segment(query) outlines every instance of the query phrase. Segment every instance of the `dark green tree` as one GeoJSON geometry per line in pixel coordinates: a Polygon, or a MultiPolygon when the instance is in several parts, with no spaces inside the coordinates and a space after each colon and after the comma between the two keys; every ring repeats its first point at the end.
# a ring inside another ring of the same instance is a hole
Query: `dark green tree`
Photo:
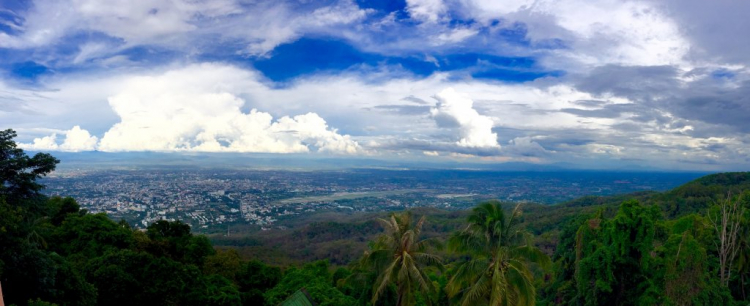
{"type": "Polygon", "coordinates": [[[204,274],[209,275],[218,274],[229,280],[234,281],[236,280],[236,275],[242,266],[241,259],[237,251],[233,249],[227,249],[225,250],[220,250],[213,255],[206,257],[203,267],[204,274]]]}
{"type": "Polygon", "coordinates": [[[265,304],[263,293],[272,288],[278,284],[282,277],[281,270],[277,267],[271,267],[257,260],[253,260],[248,262],[243,263],[241,268],[237,272],[236,277],[242,297],[243,305],[257,305],[261,306],[265,304]]]}
{"type": "Polygon", "coordinates": [[[46,214],[46,201],[44,196],[39,193],[43,187],[37,180],[53,171],[59,161],[49,154],[39,153],[30,158],[13,140],[17,134],[12,130],[0,131],[0,281],[4,286],[4,297],[7,304],[21,303],[41,297],[50,296],[55,284],[56,265],[45,250],[50,227],[46,214]]]}
{"type": "Polygon", "coordinates": [[[37,153],[33,157],[29,157],[22,149],[18,148],[16,144],[13,140],[17,135],[15,131],[8,129],[0,132],[0,197],[5,197],[9,202],[35,197],[43,187],[37,180],[55,170],[59,160],[46,153],[37,153]]]}
{"type": "Polygon", "coordinates": [[[132,231],[128,228],[109,219],[106,214],[100,213],[101,214],[74,215],[67,218],[54,232],[52,236],[55,243],[54,250],[65,255],[80,254],[89,258],[94,258],[102,255],[109,251],[131,248],[134,244],[132,231]]]}
{"type": "Polygon", "coordinates": [[[73,198],[69,197],[61,198],[63,197],[55,196],[49,199],[47,205],[49,210],[48,214],[50,217],[50,221],[52,225],[56,226],[60,226],[65,219],[69,215],[73,214],[74,215],[80,213],[80,206],[73,198]]]}
{"type": "Polygon", "coordinates": [[[190,226],[180,221],[169,222],[169,221],[160,220],[150,225],[147,229],[147,235],[150,239],[142,247],[148,252],[156,256],[165,256],[178,261],[202,267],[207,256],[215,254],[215,251],[211,245],[210,241],[204,236],[195,236],[191,234],[190,226]]]}
{"type": "Polygon", "coordinates": [[[664,234],[664,229],[658,222],[662,219],[661,210],[655,206],[645,207],[634,200],[622,203],[617,214],[611,221],[598,216],[582,225],[577,234],[576,249],[577,254],[576,281],[579,302],[583,305],[632,305],[642,303],[661,303],[652,273],[655,269],[654,259],[651,255],[658,237],[664,234]]]}
{"type": "Polygon", "coordinates": [[[553,254],[554,266],[554,279],[550,286],[548,286],[544,292],[545,300],[554,304],[563,305],[574,304],[576,295],[577,294],[575,281],[576,261],[576,234],[581,226],[591,218],[590,216],[583,215],[569,219],[564,223],[560,231],[558,243],[553,254]]]}
{"type": "Polygon", "coordinates": [[[530,236],[517,226],[521,212],[519,204],[507,217],[499,201],[483,202],[473,209],[467,220],[469,224],[464,230],[451,235],[448,246],[450,250],[471,256],[466,260],[458,263],[453,275],[446,287],[449,296],[459,298],[460,305],[480,305],[503,306],[518,305],[528,306],[536,304],[536,291],[534,285],[534,276],[529,268],[529,264],[537,264],[546,269],[551,265],[549,258],[531,243],[530,236]]]}
{"type": "Polygon", "coordinates": [[[314,302],[321,306],[355,305],[356,301],[352,298],[345,295],[335,287],[333,286],[331,274],[329,271],[329,266],[327,261],[318,261],[303,266],[302,268],[291,268],[286,272],[281,280],[276,286],[265,293],[265,305],[277,305],[301,288],[305,288],[314,302]]]}

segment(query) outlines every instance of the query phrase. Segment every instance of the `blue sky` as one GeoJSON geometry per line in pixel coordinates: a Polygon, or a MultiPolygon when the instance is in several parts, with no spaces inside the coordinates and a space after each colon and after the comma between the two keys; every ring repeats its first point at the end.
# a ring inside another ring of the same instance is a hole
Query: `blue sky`
{"type": "Polygon", "coordinates": [[[750,4],[740,2],[672,1],[417,0],[399,1],[171,1],[32,0],[0,3],[0,128],[15,128],[25,149],[47,151],[109,151],[300,153],[327,155],[493,163],[522,162],[545,164],[564,163],[587,168],[651,167],[692,170],[750,170],[750,81],[747,66],[750,61],[750,22],[744,17],[750,10],[750,4]]]}

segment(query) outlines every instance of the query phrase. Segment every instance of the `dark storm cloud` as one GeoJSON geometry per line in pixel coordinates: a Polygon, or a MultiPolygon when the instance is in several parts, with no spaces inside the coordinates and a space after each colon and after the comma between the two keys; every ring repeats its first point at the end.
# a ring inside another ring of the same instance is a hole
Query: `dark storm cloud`
{"type": "MultiPolygon", "coordinates": [[[[666,66],[624,66],[608,65],[593,69],[589,74],[576,80],[577,89],[599,96],[612,95],[627,98],[636,104],[608,104],[593,110],[567,108],[560,111],[584,117],[615,118],[626,112],[633,114],[632,121],[641,122],[654,122],[676,128],[692,125],[697,121],[714,125],[721,125],[731,127],[726,132],[750,132],[750,82],[744,81],[728,86],[728,79],[715,76],[715,69],[695,69],[683,75],[676,67],[666,66]],[[691,82],[680,80],[680,76],[688,76],[698,79],[691,82]]],[[[714,129],[717,133],[720,129],[714,129]]],[[[718,134],[714,136],[725,136],[718,134]]]]}
{"type": "Polygon", "coordinates": [[[636,100],[649,100],[655,97],[659,97],[669,92],[679,86],[679,81],[675,78],[679,75],[676,67],[668,66],[629,66],[607,65],[593,69],[589,74],[578,81],[576,87],[580,90],[592,93],[596,95],[611,94],[636,100]]]}
{"type": "Polygon", "coordinates": [[[683,118],[702,121],[708,123],[731,126],[742,132],[750,132],[750,82],[745,81],[738,87],[733,89],[715,88],[715,92],[705,93],[713,88],[689,88],[681,92],[682,96],[680,98],[672,100],[667,105],[673,114],[683,118]]]}
{"type": "Polygon", "coordinates": [[[750,27],[750,19],[746,17],[750,9],[750,1],[716,1],[694,0],[669,0],[665,1],[652,1],[680,24],[680,32],[691,42],[691,50],[689,56],[693,59],[706,61],[707,60],[750,64],[750,54],[746,51],[750,49],[750,40],[747,32],[750,27]]]}

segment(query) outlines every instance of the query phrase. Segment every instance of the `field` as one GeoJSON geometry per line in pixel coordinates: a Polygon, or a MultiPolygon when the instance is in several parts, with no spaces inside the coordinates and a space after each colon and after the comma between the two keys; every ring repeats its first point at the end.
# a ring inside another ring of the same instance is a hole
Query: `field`
{"type": "Polygon", "coordinates": [[[284,205],[289,204],[302,204],[318,202],[332,202],[340,200],[347,200],[372,197],[382,197],[405,194],[430,191],[425,189],[405,189],[401,190],[378,191],[366,192],[340,192],[329,195],[321,196],[297,197],[281,200],[276,203],[284,205]]]}

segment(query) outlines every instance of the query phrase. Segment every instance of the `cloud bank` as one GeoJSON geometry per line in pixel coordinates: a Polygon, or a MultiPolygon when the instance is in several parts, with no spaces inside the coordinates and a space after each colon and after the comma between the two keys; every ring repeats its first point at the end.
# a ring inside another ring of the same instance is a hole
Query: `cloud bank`
{"type": "Polygon", "coordinates": [[[97,150],[110,152],[125,151],[174,151],[287,153],[322,152],[337,154],[349,154],[362,153],[362,149],[357,142],[329,127],[324,119],[312,112],[293,116],[284,116],[275,120],[271,114],[253,108],[248,112],[242,112],[246,102],[232,93],[236,89],[226,85],[232,83],[234,78],[248,77],[248,73],[231,67],[211,64],[204,64],[171,71],[161,75],[134,77],[126,80],[120,92],[107,100],[120,120],[107,131],[99,142],[86,131],[77,126],[65,133],[65,141],[58,146],[55,134],[37,139],[31,144],[24,144],[25,148],[39,150],[55,150],[72,151],[97,150]]]}
{"type": "Polygon", "coordinates": [[[33,143],[28,144],[20,143],[19,146],[24,149],[39,151],[61,151],[72,152],[91,151],[96,150],[98,142],[97,136],[92,136],[87,130],[83,129],[79,126],[74,126],[74,127],[61,133],[65,135],[65,137],[62,143],[58,144],[56,132],[48,136],[33,139],[33,143]]]}

